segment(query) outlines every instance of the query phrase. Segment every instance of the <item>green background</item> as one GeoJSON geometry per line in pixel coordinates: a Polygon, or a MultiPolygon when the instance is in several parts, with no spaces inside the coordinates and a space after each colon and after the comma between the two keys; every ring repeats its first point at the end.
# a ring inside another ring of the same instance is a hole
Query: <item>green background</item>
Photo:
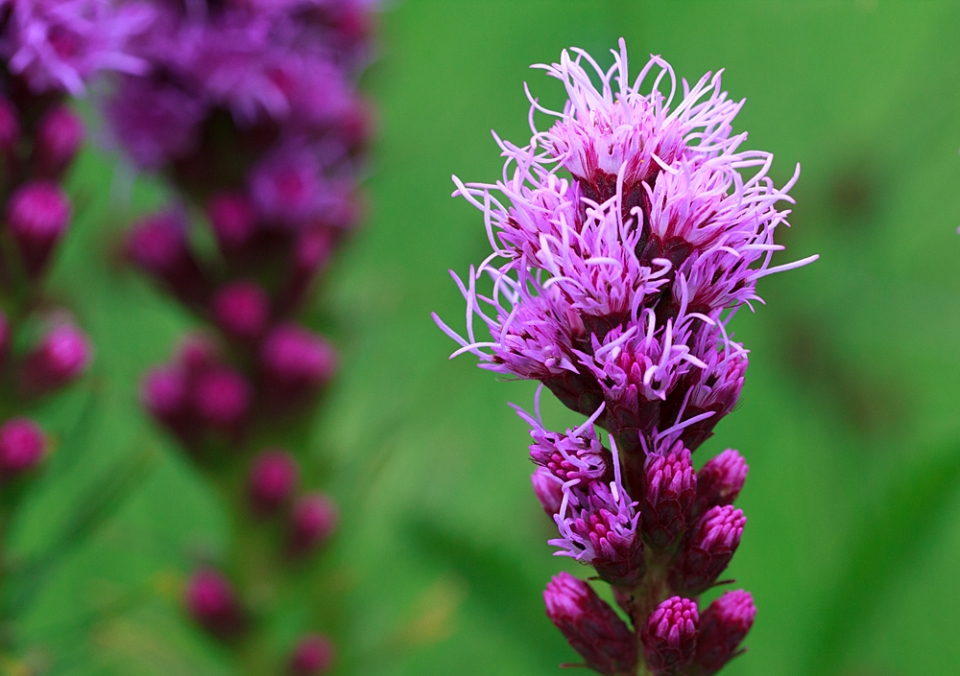
{"type": "MultiPolygon", "coordinates": [[[[365,675],[547,675],[575,656],[545,618],[539,593],[561,567],[586,577],[588,571],[550,554],[550,525],[529,489],[526,430],[505,403],[531,404],[533,385],[499,381],[467,357],[446,361],[454,346],[430,321],[433,309],[458,327],[464,304],[445,270],[464,271],[489,251],[480,213],[451,197],[453,172],[465,180],[494,181],[502,164],[489,130],[521,144],[528,138],[524,80],[544,102],[560,105],[561,87],[528,65],[558,59],[561,48],[580,45],[608,64],[608,50],[625,36],[636,72],[650,53],[662,54],[688,80],[724,67],[724,89],[747,102],[736,127],[751,132],[748,145],[775,153],[774,176],[781,184],[802,164],[791,230],[780,232],[780,263],[819,252],[817,264],[763,280],[759,291],[768,304],[737,316],[735,330],[752,354],[741,404],[697,455],[699,463],[726,447],[738,447],[752,468],[740,502],[750,521],[729,574],[754,593],[759,610],[748,653],[723,672],[732,676],[769,675],[906,676],[955,673],[960,660],[960,415],[960,10],[960,2],[873,1],[663,2],[576,0],[409,0],[382,13],[380,55],[364,84],[380,111],[380,132],[367,183],[370,219],[339,258],[310,315],[327,325],[344,352],[343,369],[313,427],[309,451],[344,510],[344,526],[320,574],[347,597],[345,664],[365,675]]],[[[85,154],[70,179],[80,215],[56,265],[52,285],[93,335],[98,355],[91,377],[39,413],[60,440],[57,452],[11,527],[8,547],[21,563],[7,597],[17,610],[20,641],[57,655],[55,674],[228,674],[224,654],[180,620],[178,586],[198,552],[224,548],[231,522],[202,478],[137,408],[136,383],[145,366],[165,360],[191,318],[116,261],[116,244],[126,219],[162,201],[162,192],[143,178],[132,183],[104,151],[85,154]]],[[[553,405],[547,413],[557,423],[572,419],[553,405]]]]}

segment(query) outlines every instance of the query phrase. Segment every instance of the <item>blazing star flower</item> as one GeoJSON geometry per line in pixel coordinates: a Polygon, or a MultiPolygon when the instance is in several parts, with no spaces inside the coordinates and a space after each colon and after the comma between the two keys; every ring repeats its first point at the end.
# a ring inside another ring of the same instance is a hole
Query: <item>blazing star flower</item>
{"type": "Polygon", "coordinates": [[[146,4],[134,2],[118,3],[111,0],[6,0],[0,7],[9,7],[10,15],[7,32],[0,40],[0,52],[7,61],[10,72],[23,76],[35,94],[50,91],[66,91],[73,95],[84,94],[86,81],[98,71],[142,72],[147,66],[142,60],[130,54],[127,48],[130,40],[144,32],[153,20],[153,13],[146,4]]]}
{"type": "MultiPolygon", "coordinates": [[[[617,601],[631,616],[634,634],[644,642],[646,674],[671,675],[695,658],[697,605],[694,597],[716,582],[738,546],[746,518],[731,505],[742,487],[747,465],[731,450],[704,468],[701,489],[689,457],[737,403],[748,361],[746,347],[734,340],[728,324],[739,308],[759,300],[756,283],[764,276],[810,263],[816,256],[774,267],[774,234],[790,213],[779,208],[799,174],[779,189],[769,176],[772,154],[742,148],[747,134],[733,134],[732,122],[744,103],[731,100],[721,88],[720,73],[705,75],[693,85],[677,80],[670,66],[656,55],[631,79],[624,41],[606,70],[583,50],[564,51],[558,64],[536,66],[564,85],[568,99],[561,111],[546,110],[531,94],[531,138],[522,147],[494,136],[506,160],[502,178],[494,183],[465,183],[454,176],[455,192],[483,213],[492,253],[464,279],[452,274],[467,304],[464,335],[434,317],[441,329],[461,346],[454,354],[473,353],[483,368],[521,379],[538,380],[572,410],[590,417],[582,427],[560,434],[544,429],[539,417],[520,412],[531,427],[535,493],[558,526],[557,553],[594,566],[600,578],[617,587],[617,601]],[[594,426],[608,430],[608,452],[594,426]],[[543,116],[553,121],[544,130],[536,124],[543,116]]],[[[711,653],[710,674],[734,654],[746,628],[711,653]]]]}

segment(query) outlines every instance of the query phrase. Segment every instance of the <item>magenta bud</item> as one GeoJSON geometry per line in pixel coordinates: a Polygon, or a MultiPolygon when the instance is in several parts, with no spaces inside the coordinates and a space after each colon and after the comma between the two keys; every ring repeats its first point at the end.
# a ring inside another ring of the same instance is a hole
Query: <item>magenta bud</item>
{"type": "Polygon", "coordinates": [[[38,425],[28,418],[18,417],[9,420],[0,427],[0,480],[7,479],[32,469],[41,462],[46,452],[47,444],[46,436],[38,425]]]}
{"type": "Polygon", "coordinates": [[[324,339],[294,324],[282,324],[273,329],[264,340],[260,353],[262,368],[276,397],[283,400],[295,399],[323,385],[332,378],[337,366],[337,357],[334,348],[324,339]]]}
{"type": "Polygon", "coordinates": [[[644,467],[644,496],[640,508],[643,533],[649,544],[658,549],[667,549],[686,528],[697,489],[697,477],[691,462],[690,452],[679,442],[665,455],[647,455],[644,467]]]}
{"type": "Polygon", "coordinates": [[[164,421],[181,413],[188,402],[188,389],[185,376],[179,369],[167,367],[158,367],[148,372],[143,381],[141,393],[143,404],[154,417],[164,421]]]}
{"type": "Polygon", "coordinates": [[[289,501],[297,486],[299,473],[296,461],[291,454],[280,450],[262,452],[254,461],[249,472],[248,483],[249,498],[254,511],[263,515],[272,514],[289,501]]]}
{"type": "Polygon", "coordinates": [[[544,467],[538,467],[532,475],[531,479],[534,491],[544,510],[552,520],[555,515],[559,513],[563,498],[562,483],[551,471],[544,467]]]}
{"type": "Polygon", "coordinates": [[[610,676],[635,673],[637,658],[637,643],[633,633],[610,606],[597,595],[588,583],[563,572],[552,578],[544,593],[547,615],[589,667],[597,672],[610,676]]]}
{"type": "Polygon", "coordinates": [[[144,378],[141,387],[141,400],[144,407],[153,417],[184,441],[192,439],[200,429],[195,411],[190,398],[190,389],[187,376],[183,369],[173,366],[162,366],[150,370],[144,378]]]}
{"type": "Polygon", "coordinates": [[[53,328],[27,356],[21,374],[21,385],[26,394],[37,395],[56,389],[79,377],[89,365],[92,355],[92,351],[89,341],[84,333],[71,324],[61,324],[53,328]]]}
{"type": "Polygon", "coordinates": [[[7,217],[9,226],[21,255],[27,272],[32,276],[38,274],[44,267],[54,246],[60,239],[68,227],[71,216],[71,202],[59,185],[49,181],[37,181],[25,184],[14,192],[7,205],[7,217]]]}
{"type": "Polygon", "coordinates": [[[333,644],[327,637],[319,634],[312,634],[301,638],[291,654],[289,664],[289,672],[291,676],[319,676],[329,670],[333,662],[335,655],[333,644]]]}
{"type": "Polygon", "coordinates": [[[195,333],[185,337],[179,347],[176,359],[183,367],[189,375],[195,375],[218,364],[219,352],[218,347],[211,338],[203,334],[195,333]]]}
{"type": "Polygon", "coordinates": [[[186,595],[186,604],[191,615],[197,623],[218,637],[226,639],[236,636],[243,629],[244,617],[233,587],[219,572],[211,569],[203,569],[194,573],[188,584],[186,595]]]}
{"type": "Polygon", "coordinates": [[[7,154],[12,153],[15,149],[20,139],[20,127],[17,110],[11,102],[5,98],[0,98],[0,153],[7,154]]]}
{"type": "Polygon", "coordinates": [[[291,516],[290,538],[289,543],[291,552],[296,555],[307,555],[328,540],[335,530],[339,521],[339,514],[336,504],[326,495],[319,493],[311,493],[300,498],[294,506],[291,516]]]}
{"type": "Polygon", "coordinates": [[[211,314],[218,327],[227,335],[240,341],[252,342],[258,339],[266,328],[270,317],[270,298],[259,284],[241,281],[232,283],[219,290],[211,299],[211,314]]]}
{"type": "Polygon", "coordinates": [[[697,647],[699,618],[696,601],[676,596],[661,602],[650,616],[641,634],[644,654],[648,668],[656,676],[676,676],[692,661],[697,647]]]}
{"type": "Polygon", "coordinates": [[[59,106],[47,112],[39,121],[36,133],[35,158],[37,169],[40,175],[49,178],[58,178],[74,159],[84,139],[85,129],[82,120],[66,106],[59,106]]]}
{"type": "Polygon", "coordinates": [[[698,474],[697,483],[697,494],[694,510],[694,514],[702,514],[712,507],[732,504],[738,496],[744,484],[749,468],[742,456],[735,449],[727,449],[709,461],[703,466],[698,474]]]}
{"type": "Polygon", "coordinates": [[[182,215],[176,212],[167,212],[148,217],[136,224],[129,234],[127,242],[127,253],[134,264],[152,277],[169,285],[176,295],[184,301],[194,303],[201,302],[206,294],[207,285],[202,272],[190,249],[187,237],[187,225],[182,215]]]}
{"type": "Polygon", "coordinates": [[[193,399],[200,417],[208,424],[217,429],[235,432],[245,424],[251,406],[252,394],[250,385],[242,374],[228,367],[218,366],[202,372],[198,375],[194,384],[193,399]]]}
{"type": "Polygon", "coordinates": [[[207,204],[206,211],[213,230],[222,251],[227,252],[234,251],[242,247],[250,241],[257,229],[257,216],[255,208],[248,198],[241,193],[219,193],[211,198],[207,204]]]}
{"type": "Polygon", "coordinates": [[[730,562],[740,542],[746,520],[742,510],[727,505],[710,508],[701,518],[685,539],[679,559],[671,570],[669,576],[670,585],[674,590],[693,595],[701,593],[712,585],[730,562]]]}
{"type": "Polygon", "coordinates": [[[751,594],[743,590],[727,591],[709,606],[702,616],[695,659],[698,676],[711,676],[716,673],[734,657],[744,651],[738,648],[752,627],[756,613],[756,609],[751,594]]]}

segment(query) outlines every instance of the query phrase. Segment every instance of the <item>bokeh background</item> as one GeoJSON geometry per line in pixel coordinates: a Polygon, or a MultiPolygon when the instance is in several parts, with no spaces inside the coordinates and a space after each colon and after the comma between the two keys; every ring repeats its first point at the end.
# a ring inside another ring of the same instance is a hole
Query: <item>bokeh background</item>
{"type": "MultiPolygon", "coordinates": [[[[750,132],[749,145],[775,153],[774,176],[782,183],[802,164],[791,230],[780,232],[783,262],[819,252],[817,264],[761,282],[766,305],[737,316],[735,330],[752,354],[741,405],[697,454],[699,464],[726,447],[738,447],[752,468],[740,502],[750,521],[729,575],[754,593],[760,611],[746,654],[724,672],[732,676],[912,676],[956,673],[960,648],[960,235],[960,2],[863,0],[676,1],[610,0],[407,0],[389,5],[382,14],[380,56],[364,82],[380,111],[380,136],[367,183],[370,218],[333,269],[311,313],[344,350],[343,370],[315,420],[309,452],[344,511],[344,528],[319,575],[328,575],[347,598],[343,673],[370,675],[546,676],[575,656],[543,614],[540,592],[561,567],[586,576],[586,570],[550,554],[550,525],[529,489],[526,429],[506,403],[532,404],[531,384],[499,381],[466,357],[447,361],[454,346],[430,321],[433,309],[455,326],[464,308],[446,269],[465,270],[488,252],[481,216],[462,200],[450,199],[452,172],[467,180],[495,180],[502,164],[489,130],[522,144],[528,137],[524,80],[546,103],[561,104],[561,86],[528,65],[556,60],[562,47],[582,46],[609,64],[608,52],[623,35],[638,70],[651,52],[663,55],[688,80],[721,67],[731,97],[748,99],[737,126],[750,132]]],[[[137,379],[146,366],[165,359],[191,319],[116,260],[116,241],[129,217],[163,201],[163,188],[116,165],[109,151],[89,150],[71,176],[80,216],[54,271],[53,288],[75,306],[98,347],[94,373],[83,386],[49,403],[40,418],[60,439],[58,452],[11,529],[10,548],[22,562],[17,609],[23,639],[61,656],[55,674],[228,675],[225,659],[180,618],[178,588],[196,550],[223,548],[232,523],[202,478],[136,406],[137,379]]],[[[562,425],[570,415],[548,404],[548,418],[562,425]]]]}

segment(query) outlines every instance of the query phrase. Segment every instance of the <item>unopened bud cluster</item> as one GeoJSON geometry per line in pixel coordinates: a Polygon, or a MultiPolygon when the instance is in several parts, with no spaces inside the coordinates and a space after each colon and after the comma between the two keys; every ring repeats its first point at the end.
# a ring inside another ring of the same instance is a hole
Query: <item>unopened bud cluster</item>
{"type": "Polygon", "coordinates": [[[747,364],[747,350],[734,339],[728,323],[738,308],[757,299],[756,283],[762,277],[812,260],[773,267],[774,231],[789,214],[777,208],[796,178],[779,190],[768,175],[772,154],[740,149],[747,135],[732,133],[733,120],[743,104],[727,99],[717,74],[678,83],[669,64],[654,56],[632,80],[623,41],[607,71],[581,50],[562,54],[561,63],[539,67],[564,84],[569,98],[561,111],[548,111],[532,98],[531,123],[543,114],[555,120],[522,147],[497,139],[506,161],[502,180],[494,184],[456,182],[457,193],[483,212],[494,253],[466,279],[455,278],[469,308],[465,337],[437,319],[441,328],[486,369],[517,378],[537,380],[570,409],[589,417],[581,426],[558,433],[544,428],[539,414],[519,413],[531,426],[534,491],[558,527],[557,553],[593,567],[598,577],[610,585],[626,619],[597,596],[587,583],[561,573],[544,592],[548,614],[590,668],[607,675],[703,676],[713,674],[738,652],[756,612],[748,592],[728,592],[703,610],[698,596],[718,583],[740,543],[746,518],[733,504],[744,484],[748,467],[738,452],[728,449],[696,471],[691,456],[738,401],[747,364]],[[477,335],[477,319],[490,336],[477,335]]]}
{"type": "MultiPolygon", "coordinates": [[[[301,418],[336,373],[339,356],[329,340],[300,324],[295,317],[341,241],[349,234],[361,214],[358,181],[372,125],[368,106],[357,90],[357,78],[369,59],[372,2],[365,0],[258,2],[235,0],[198,4],[150,0],[151,27],[133,53],[147,63],[145,71],[120,77],[105,108],[112,136],[137,168],[161,174],[177,192],[179,204],[141,219],[130,230],[121,254],[212,328],[212,338],[191,339],[171,363],[152,370],[143,381],[142,401],[153,417],[177,437],[211,472],[242,462],[246,469],[245,508],[264,526],[283,528],[282,558],[300,560],[315,552],[333,533],[339,516],[332,499],[315,492],[298,493],[300,474],[294,454],[280,448],[262,448],[253,440],[268,432],[271,439],[301,418]]],[[[291,673],[318,674],[327,669],[334,653],[325,640],[306,640],[290,654],[291,673]]],[[[225,623],[207,618],[189,596],[188,605],[197,621],[218,636],[256,630],[255,618],[225,623]]]]}

